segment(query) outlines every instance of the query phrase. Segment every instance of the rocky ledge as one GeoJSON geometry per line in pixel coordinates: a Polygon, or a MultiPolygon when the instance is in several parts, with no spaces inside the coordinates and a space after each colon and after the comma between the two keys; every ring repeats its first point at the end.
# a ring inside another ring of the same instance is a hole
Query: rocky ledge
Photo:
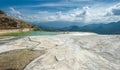
{"type": "Polygon", "coordinates": [[[12,38],[1,39],[0,49],[0,53],[6,52],[7,51],[11,51],[17,49],[30,49],[33,51],[38,50],[36,51],[43,50],[46,52],[42,55],[41,55],[29,63],[24,69],[25,70],[120,70],[120,35],[100,35],[94,34],[82,35],[78,34],[74,35],[73,34],[69,35],[65,34],[67,35],[46,36],[37,36],[23,37],[11,39],[12,38]],[[7,41],[10,40],[12,41],[7,41]]]}

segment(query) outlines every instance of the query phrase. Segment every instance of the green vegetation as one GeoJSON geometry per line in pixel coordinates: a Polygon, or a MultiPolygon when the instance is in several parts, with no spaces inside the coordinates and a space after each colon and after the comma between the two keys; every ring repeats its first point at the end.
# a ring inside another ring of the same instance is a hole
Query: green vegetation
{"type": "Polygon", "coordinates": [[[10,29],[23,28],[31,28],[31,25],[27,23],[20,20],[18,20],[5,16],[1,17],[0,18],[0,27],[1,25],[0,29],[10,29]]]}
{"type": "Polygon", "coordinates": [[[46,52],[43,50],[35,51],[27,49],[23,49],[21,50],[15,50],[7,52],[0,54],[0,70],[23,70],[27,64],[28,64],[33,60],[38,57],[44,54],[46,52]]]}
{"type": "Polygon", "coordinates": [[[26,35],[30,32],[15,32],[17,33],[13,33],[1,34],[0,36],[28,36],[26,35]]]}
{"type": "Polygon", "coordinates": [[[21,20],[19,20],[12,18],[8,16],[2,11],[0,9],[0,29],[10,29],[23,28],[29,28],[33,27],[29,24],[21,20]]]}
{"type": "Polygon", "coordinates": [[[33,31],[44,31],[42,29],[38,28],[34,28],[33,31]]]}
{"type": "Polygon", "coordinates": [[[33,24],[31,24],[33,29],[33,31],[44,31],[44,30],[40,28],[33,24]]]}
{"type": "Polygon", "coordinates": [[[0,14],[6,14],[1,10],[0,10],[0,14]]]}

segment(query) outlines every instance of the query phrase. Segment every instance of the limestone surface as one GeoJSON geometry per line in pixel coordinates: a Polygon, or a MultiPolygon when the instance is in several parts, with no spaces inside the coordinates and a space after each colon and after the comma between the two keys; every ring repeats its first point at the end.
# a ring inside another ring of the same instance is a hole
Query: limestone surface
{"type": "MultiPolygon", "coordinates": [[[[8,42],[2,45],[0,45],[0,53],[4,52],[1,47],[8,46],[6,47],[5,51],[7,51],[6,49],[11,47],[16,47],[15,49],[22,49],[26,48],[34,50],[45,50],[46,52],[44,55],[40,56],[27,65],[26,66],[24,70],[120,70],[120,35],[106,35],[88,34],[86,35],[82,34],[82,35],[77,33],[76,35],[74,34],[65,35],[47,36],[31,36],[25,37],[15,40],[8,42]]],[[[11,50],[15,50],[13,49],[15,48],[10,49],[11,50]]],[[[9,51],[9,49],[8,50],[9,51]]]]}

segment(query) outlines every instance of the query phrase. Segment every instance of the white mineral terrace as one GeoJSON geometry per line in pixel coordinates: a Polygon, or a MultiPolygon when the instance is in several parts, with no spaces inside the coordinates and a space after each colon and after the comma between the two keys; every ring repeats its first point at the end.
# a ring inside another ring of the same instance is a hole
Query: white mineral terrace
{"type": "Polygon", "coordinates": [[[51,36],[30,36],[12,39],[10,41],[10,38],[1,39],[0,42],[0,53],[1,53],[12,50],[19,49],[24,49],[26,48],[34,50],[44,50],[47,52],[41,56],[40,56],[27,65],[24,70],[120,70],[120,35],[100,35],[92,33],[81,33],[77,32],[75,33],[66,34],[51,36]]]}

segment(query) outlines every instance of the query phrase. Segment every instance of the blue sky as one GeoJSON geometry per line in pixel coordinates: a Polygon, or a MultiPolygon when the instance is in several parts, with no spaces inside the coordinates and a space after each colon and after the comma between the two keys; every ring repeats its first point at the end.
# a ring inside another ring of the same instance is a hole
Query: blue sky
{"type": "Polygon", "coordinates": [[[31,22],[42,22],[57,21],[61,21],[78,22],[90,23],[95,22],[93,23],[109,22],[120,21],[120,0],[0,0],[0,9],[5,11],[8,15],[18,19],[20,19],[31,22]]]}

